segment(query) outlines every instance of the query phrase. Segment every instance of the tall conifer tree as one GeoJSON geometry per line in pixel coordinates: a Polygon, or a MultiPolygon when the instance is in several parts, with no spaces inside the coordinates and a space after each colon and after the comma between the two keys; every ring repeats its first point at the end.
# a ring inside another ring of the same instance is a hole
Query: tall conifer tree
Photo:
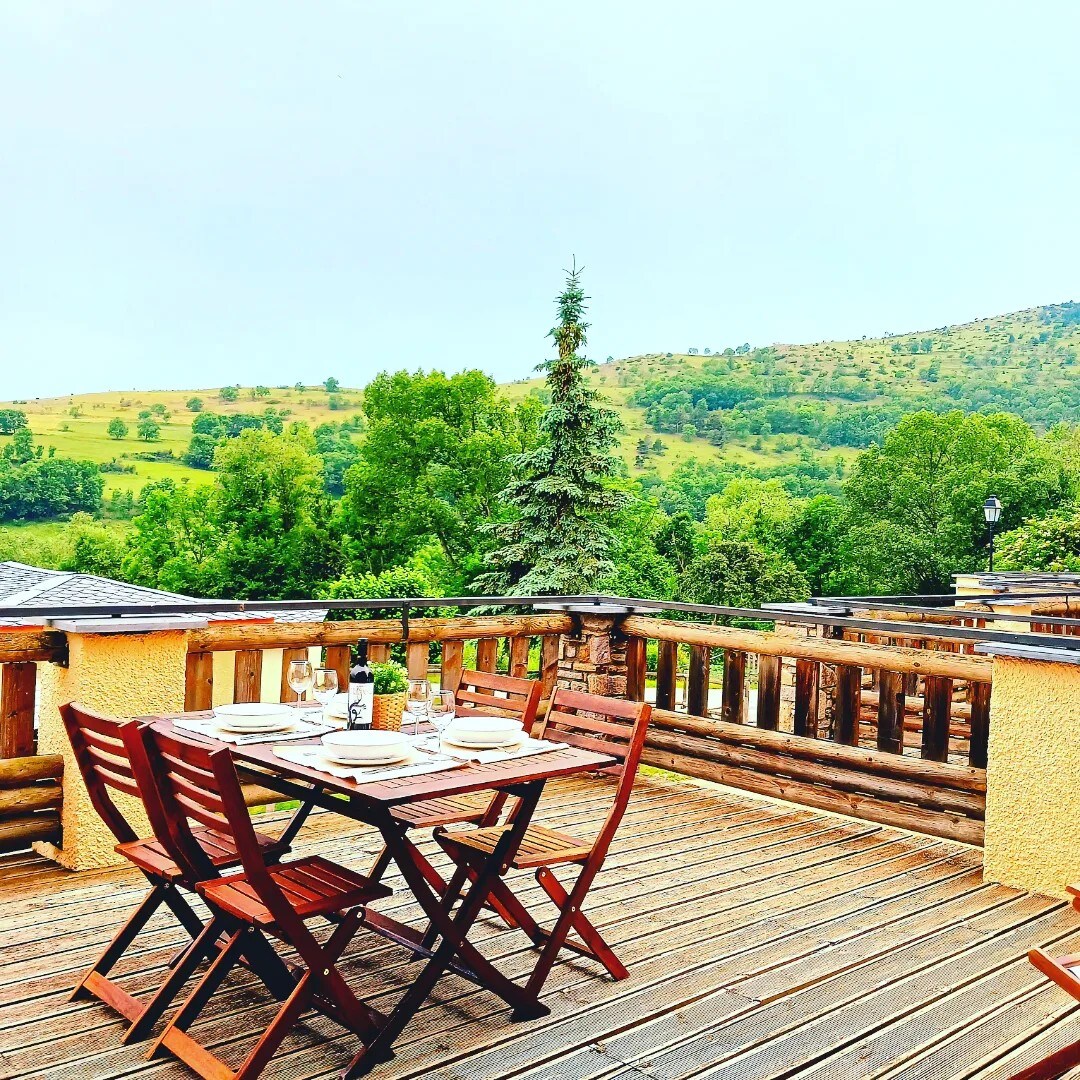
{"type": "Polygon", "coordinates": [[[610,521],[625,497],[609,485],[618,463],[612,452],[620,425],[615,413],[599,404],[598,393],[588,385],[587,370],[596,365],[582,354],[586,341],[586,298],[581,283],[581,272],[576,266],[567,273],[565,288],[557,300],[558,322],[548,335],[553,338],[558,355],[537,367],[545,372],[551,403],[541,423],[542,444],[515,459],[514,476],[502,496],[517,513],[513,520],[490,526],[500,545],[490,556],[490,570],[476,580],[476,587],[491,594],[524,595],[578,594],[593,590],[614,569],[611,557],[614,541],[610,521]]]}

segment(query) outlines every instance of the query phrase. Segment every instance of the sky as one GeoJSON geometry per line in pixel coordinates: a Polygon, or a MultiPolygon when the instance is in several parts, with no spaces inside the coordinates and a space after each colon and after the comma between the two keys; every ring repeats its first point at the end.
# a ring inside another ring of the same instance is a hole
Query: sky
{"type": "Polygon", "coordinates": [[[1080,5],[1063,2],[654,2],[591,0],[352,2],[245,0],[122,3],[0,0],[0,400],[103,390],[317,382],[329,376],[360,386],[382,369],[481,368],[501,381],[527,377],[544,357],[564,269],[576,257],[591,299],[589,355],[598,360],[647,352],[823,340],[927,328],[1079,297],[1080,66],[1075,57],[1080,5]]]}

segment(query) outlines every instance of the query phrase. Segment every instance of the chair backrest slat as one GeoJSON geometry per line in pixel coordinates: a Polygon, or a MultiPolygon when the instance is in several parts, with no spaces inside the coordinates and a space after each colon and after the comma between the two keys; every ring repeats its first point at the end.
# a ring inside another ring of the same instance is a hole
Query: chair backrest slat
{"type": "Polygon", "coordinates": [[[530,732],[540,701],[542,687],[538,681],[472,670],[463,670],[455,694],[456,715],[467,715],[477,713],[508,716],[520,720],[525,730],[530,732]]]}
{"type": "Polygon", "coordinates": [[[652,707],[646,703],[609,698],[560,688],[555,691],[547,714],[540,728],[541,737],[601,753],[620,759],[618,764],[604,771],[615,774],[618,778],[614,803],[593,845],[593,855],[602,861],[626,809],[643,749],[652,707]]]}
{"type": "Polygon", "coordinates": [[[134,772],[124,738],[124,729],[138,726],[138,721],[121,721],[98,713],[77,702],[62,704],[59,709],[64,726],[92,805],[119,843],[129,843],[138,839],[138,835],[114,801],[111,792],[119,792],[139,799],[143,794],[134,772]]]}
{"type": "Polygon", "coordinates": [[[199,881],[217,876],[210,857],[194,836],[189,819],[201,825],[231,833],[239,850],[245,841],[257,849],[253,829],[246,813],[239,829],[249,834],[242,838],[227,812],[210,756],[219,744],[197,743],[162,732],[149,725],[139,731],[136,744],[131,747],[131,759],[145,789],[152,791],[147,801],[154,803],[155,814],[164,833],[160,838],[173,859],[190,880],[199,881]]]}

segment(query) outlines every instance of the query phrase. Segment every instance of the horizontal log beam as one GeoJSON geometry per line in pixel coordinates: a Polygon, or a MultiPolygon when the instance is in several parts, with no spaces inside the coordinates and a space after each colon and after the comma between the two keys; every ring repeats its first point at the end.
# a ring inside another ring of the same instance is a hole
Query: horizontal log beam
{"type": "Polygon", "coordinates": [[[651,723],[655,727],[684,731],[697,736],[760,749],[910,782],[932,784],[968,792],[986,793],[986,771],[948,763],[925,761],[855,746],[845,746],[825,740],[807,738],[784,732],[763,730],[747,725],[733,725],[717,720],[694,717],[666,710],[654,710],[651,723]]]}
{"type": "Polygon", "coordinates": [[[752,653],[809,659],[851,667],[878,668],[907,673],[991,682],[993,661],[988,657],[863,644],[832,639],[797,638],[772,633],[658,619],[644,616],[628,616],[621,625],[627,635],[752,653]]]}
{"type": "MultiPolygon", "coordinates": [[[[396,643],[402,640],[401,620],[388,620],[351,620],[339,622],[281,623],[240,623],[222,622],[191,633],[188,640],[188,652],[253,650],[351,644],[362,638],[374,643],[396,643]]],[[[539,615],[461,617],[448,619],[430,618],[410,619],[409,626],[409,642],[451,641],[570,633],[574,624],[571,616],[563,613],[539,615]]]]}
{"type": "Polygon", "coordinates": [[[0,663],[39,662],[51,662],[63,660],[66,655],[66,635],[57,631],[44,631],[40,629],[8,629],[0,631],[0,663]]]}
{"type": "Polygon", "coordinates": [[[928,810],[953,812],[976,818],[985,817],[985,795],[871,774],[863,771],[784,755],[773,752],[671,733],[651,731],[645,744],[654,749],[741,769],[751,769],[762,774],[824,785],[834,790],[858,793],[881,799],[915,804],[928,810]]]}
{"type": "Polygon", "coordinates": [[[981,845],[983,840],[983,822],[966,816],[881,800],[855,793],[834,791],[828,788],[763,774],[749,769],[732,767],[668,752],[646,748],[642,760],[645,764],[742,790],[746,790],[780,800],[974,845],[981,845]]]}
{"type": "Polygon", "coordinates": [[[63,789],[58,783],[48,782],[19,787],[5,788],[0,789],[0,819],[19,818],[41,810],[58,809],[62,803],[63,789]]]}
{"type": "Polygon", "coordinates": [[[60,824],[60,814],[56,811],[46,811],[24,817],[0,820],[0,853],[28,848],[33,842],[59,842],[61,833],[60,824]]]}
{"type": "Polygon", "coordinates": [[[35,755],[0,759],[0,788],[24,786],[35,781],[50,779],[58,779],[63,774],[63,757],[59,755],[35,755]]]}

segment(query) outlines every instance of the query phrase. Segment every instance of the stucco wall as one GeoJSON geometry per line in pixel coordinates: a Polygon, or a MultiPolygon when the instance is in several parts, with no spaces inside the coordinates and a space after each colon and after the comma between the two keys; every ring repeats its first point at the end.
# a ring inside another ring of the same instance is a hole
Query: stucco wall
{"type": "Polygon", "coordinates": [[[1080,769],[1080,666],[997,657],[994,662],[988,766],[984,872],[987,879],[1055,896],[1064,896],[1065,885],[1080,881],[1080,801],[1075,796],[1080,769]]]}
{"type": "MultiPolygon", "coordinates": [[[[49,664],[39,665],[39,753],[61,753],[65,758],[62,818],[63,846],[39,845],[39,850],[66,866],[77,869],[110,865],[124,861],[113,850],[115,840],[91,807],[58,713],[58,705],[75,699],[107,715],[127,718],[154,713],[182,711],[184,702],[186,643],[184,631],[159,631],[152,634],[68,634],[69,662],[67,669],[49,664]]],[[[141,836],[150,832],[138,802],[118,795],[117,803],[141,836]]]]}

